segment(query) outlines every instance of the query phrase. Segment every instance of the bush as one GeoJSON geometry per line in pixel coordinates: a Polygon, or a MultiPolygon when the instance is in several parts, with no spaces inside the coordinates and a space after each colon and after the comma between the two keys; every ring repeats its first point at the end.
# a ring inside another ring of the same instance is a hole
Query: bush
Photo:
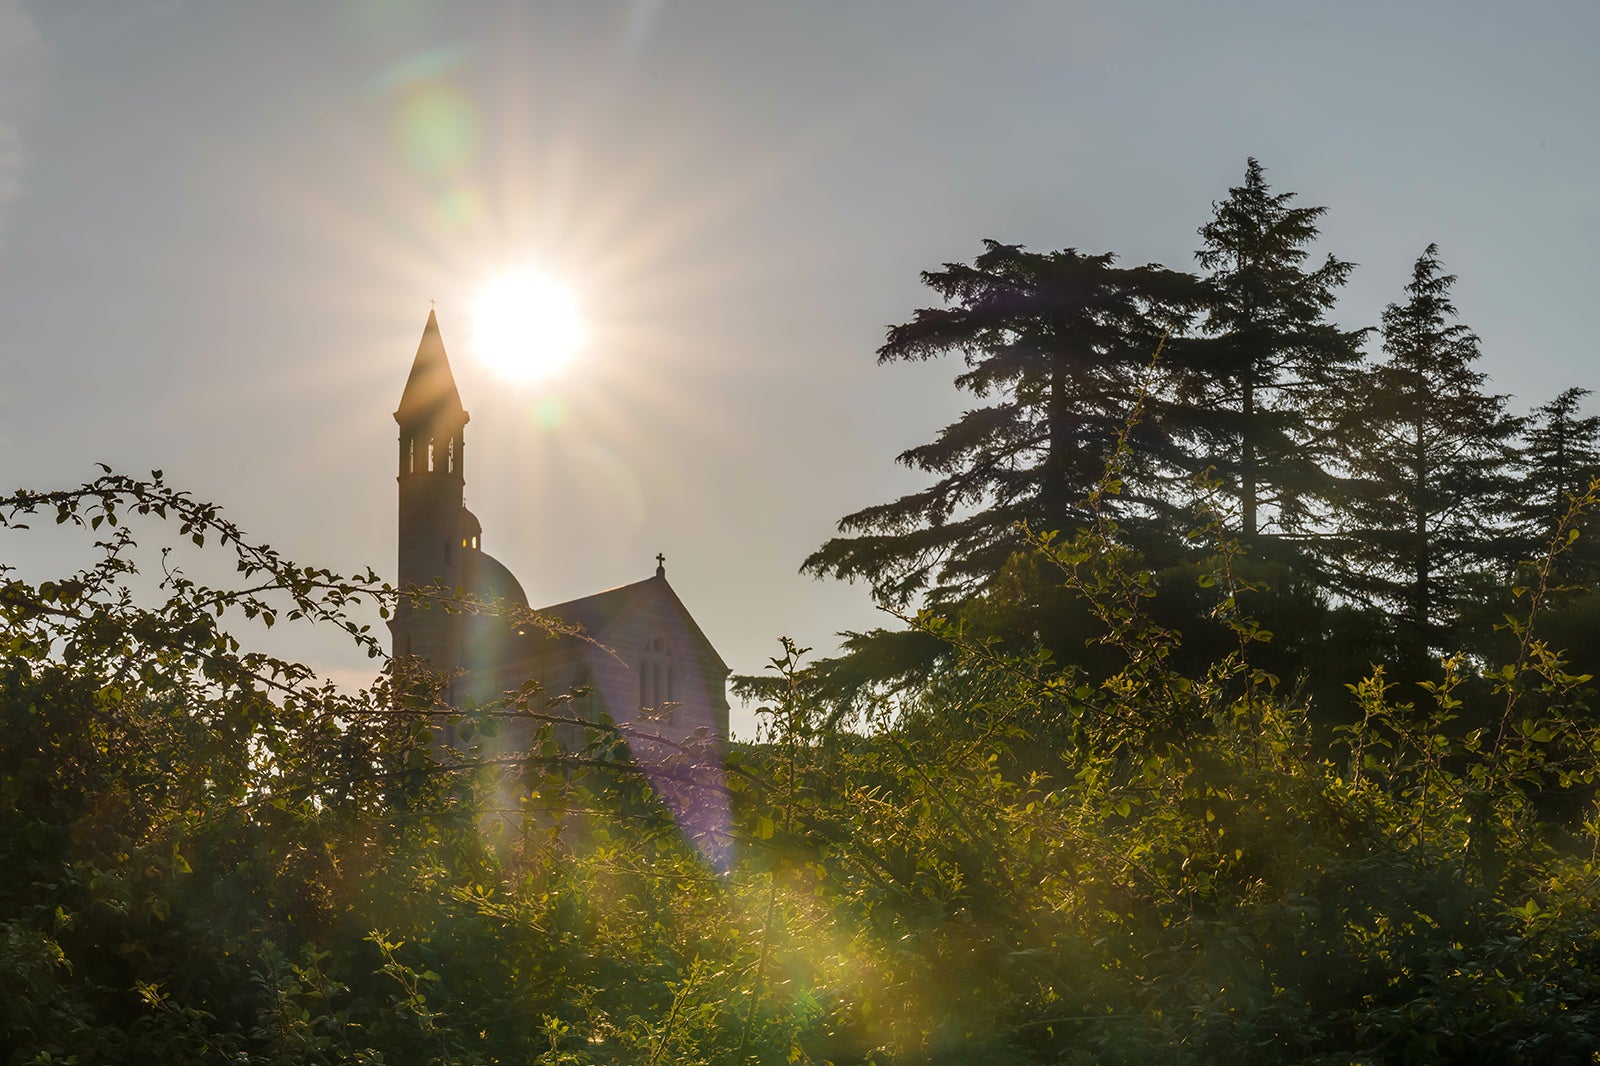
{"type": "Polygon", "coordinates": [[[839,707],[792,643],[773,661],[761,742],[718,753],[688,747],[672,763],[702,803],[732,803],[732,840],[707,840],[676,822],[628,757],[625,727],[567,720],[561,697],[531,689],[464,713],[437,704],[438,682],[389,662],[351,611],[392,608],[396,594],[374,577],[295,567],[164,482],[107,476],[77,490],[0,500],[4,525],[45,517],[104,538],[90,567],[54,582],[0,575],[0,806],[0,1038],[10,1063],[127,1061],[541,1063],[1346,1061],[1587,1061],[1600,1047],[1597,996],[1595,747],[1586,683],[1519,621],[1506,664],[1451,659],[1413,699],[1377,672],[1350,688],[1353,716],[1331,747],[1253,657],[1264,638],[1224,544],[1204,577],[1223,642],[1199,665],[1143,606],[1162,583],[1099,527],[1072,540],[1036,536],[1032,549],[1099,621],[1110,667],[1091,676],[1026,650],[978,641],[936,617],[917,626],[952,649],[917,687],[839,707]],[[302,618],[368,646],[385,670],[367,691],[342,694],[301,666],[246,648],[230,628],[302,618]],[[153,593],[140,583],[130,519],[227,551],[241,587],[218,590],[170,570],[153,593]],[[435,749],[431,728],[446,715],[477,732],[540,723],[514,759],[435,749]],[[558,746],[549,730],[561,721],[584,734],[576,751],[558,746]],[[722,757],[726,788],[707,786],[704,761],[722,757]]]}

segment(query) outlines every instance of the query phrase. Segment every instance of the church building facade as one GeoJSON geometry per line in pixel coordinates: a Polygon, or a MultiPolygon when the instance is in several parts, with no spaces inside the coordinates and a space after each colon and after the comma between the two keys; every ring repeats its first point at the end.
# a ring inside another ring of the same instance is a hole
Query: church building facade
{"type": "MultiPolygon", "coordinates": [[[[537,610],[576,632],[557,636],[494,612],[452,612],[402,602],[390,624],[394,656],[417,656],[442,675],[454,676],[448,695],[457,706],[482,703],[534,680],[550,695],[584,689],[571,707],[592,720],[603,713],[637,731],[679,742],[701,734],[725,742],[728,728],[727,667],[667,581],[661,555],[652,577],[537,610]]],[[[482,525],[464,505],[466,411],[457,390],[435,314],[431,311],[395,416],[399,429],[398,587],[439,586],[522,608],[530,606],[521,584],[507,568],[484,550],[482,525]]]]}

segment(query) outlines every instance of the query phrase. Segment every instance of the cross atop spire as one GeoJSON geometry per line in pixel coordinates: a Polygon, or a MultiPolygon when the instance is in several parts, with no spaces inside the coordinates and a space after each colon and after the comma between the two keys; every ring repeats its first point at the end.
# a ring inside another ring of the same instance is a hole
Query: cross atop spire
{"type": "Polygon", "coordinates": [[[657,577],[664,578],[665,574],[664,564],[665,560],[664,553],[658,553],[655,557],[658,565],[655,572],[657,577]]]}

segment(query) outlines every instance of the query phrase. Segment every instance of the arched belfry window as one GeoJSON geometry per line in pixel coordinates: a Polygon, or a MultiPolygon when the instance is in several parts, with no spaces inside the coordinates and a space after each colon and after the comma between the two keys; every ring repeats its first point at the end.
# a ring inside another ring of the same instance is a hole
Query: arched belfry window
{"type": "Polygon", "coordinates": [[[664,637],[656,636],[646,644],[639,665],[640,707],[666,712],[670,712],[670,706],[679,702],[678,681],[678,668],[670,645],[664,637]]]}
{"type": "Polygon", "coordinates": [[[464,470],[464,439],[459,429],[449,434],[438,427],[425,425],[418,428],[404,428],[401,433],[399,464],[401,474],[426,473],[444,473],[460,478],[464,470]]]}

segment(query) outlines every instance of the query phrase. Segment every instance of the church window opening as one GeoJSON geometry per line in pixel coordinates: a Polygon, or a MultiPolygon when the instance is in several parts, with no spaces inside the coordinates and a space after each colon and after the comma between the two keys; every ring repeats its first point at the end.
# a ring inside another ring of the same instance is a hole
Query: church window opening
{"type": "Polygon", "coordinates": [[[669,712],[670,706],[679,702],[677,669],[670,645],[663,637],[656,636],[647,643],[640,664],[640,707],[669,712]]]}

